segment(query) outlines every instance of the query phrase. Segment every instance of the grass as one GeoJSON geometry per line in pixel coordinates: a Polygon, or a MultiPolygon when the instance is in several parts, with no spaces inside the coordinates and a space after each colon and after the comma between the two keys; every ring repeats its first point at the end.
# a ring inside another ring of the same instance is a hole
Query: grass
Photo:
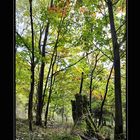
{"type": "Polygon", "coordinates": [[[72,126],[72,124],[55,124],[52,126],[47,127],[49,128],[39,127],[33,124],[33,133],[29,133],[28,122],[27,120],[21,119],[17,119],[16,122],[16,140],[81,140],[80,137],[79,137],[75,135],[71,134],[72,126]]]}
{"type": "MultiPolygon", "coordinates": [[[[73,127],[73,124],[71,123],[67,123],[63,124],[60,122],[54,122],[52,126],[50,121],[49,123],[48,121],[48,126],[47,128],[43,127],[39,127],[34,124],[33,125],[33,131],[31,134],[29,131],[28,125],[28,121],[24,119],[16,119],[16,140],[81,140],[81,139],[79,135],[83,135],[85,130],[84,129],[83,130],[84,126],[77,127],[73,127]]],[[[102,130],[100,130],[101,135],[105,137],[110,136],[110,140],[112,140],[114,139],[113,134],[113,130],[115,129],[110,129],[106,127],[103,127],[102,130]]]]}

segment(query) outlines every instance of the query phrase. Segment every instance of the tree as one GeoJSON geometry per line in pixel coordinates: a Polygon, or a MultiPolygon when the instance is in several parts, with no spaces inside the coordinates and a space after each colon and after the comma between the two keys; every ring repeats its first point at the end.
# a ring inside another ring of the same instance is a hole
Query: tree
{"type": "Polygon", "coordinates": [[[116,30],[114,22],[113,9],[113,5],[111,0],[107,0],[109,1],[106,1],[108,6],[109,18],[110,22],[110,26],[112,38],[113,49],[114,59],[114,69],[115,75],[114,79],[115,91],[115,130],[114,139],[117,140],[119,136],[123,133],[123,126],[122,113],[122,109],[121,92],[121,82],[120,61],[120,52],[119,54],[120,45],[118,44],[116,30]]]}
{"type": "Polygon", "coordinates": [[[37,92],[38,98],[37,96],[38,101],[37,105],[36,120],[36,125],[41,125],[42,123],[41,114],[42,116],[43,101],[42,103],[43,99],[42,101],[43,86],[44,75],[45,61],[44,63],[45,54],[45,48],[47,40],[48,33],[49,29],[49,23],[48,21],[45,32],[44,42],[41,53],[42,55],[42,59],[40,69],[39,77],[38,88],[37,92]]]}
{"type": "Polygon", "coordinates": [[[98,128],[101,135],[108,135],[105,133],[113,134],[113,129],[118,136],[124,131],[118,128],[120,124],[125,126],[125,106],[126,102],[125,85],[126,84],[125,77],[126,70],[125,69],[126,64],[125,55],[125,41],[126,37],[125,30],[125,5],[123,0],[116,0],[113,4],[107,3],[111,0],[106,1],[102,0],[100,1],[96,0],[92,1],[83,0],[73,1],[68,0],[64,1],[54,0],[42,0],[38,1],[36,0],[28,2],[28,0],[17,1],[16,18],[16,78],[16,93],[17,101],[18,105],[23,97],[23,101],[17,110],[23,110],[29,99],[28,116],[30,123],[30,130],[32,130],[32,123],[35,116],[36,125],[41,126],[43,120],[45,121],[44,125],[48,126],[52,117],[57,123],[58,117],[61,118],[63,123],[65,114],[67,116],[67,120],[71,121],[72,114],[71,109],[71,100],[74,100],[75,94],[79,93],[79,85],[81,80],[80,94],[82,90],[82,97],[87,96],[88,106],[90,117],[95,123],[96,127],[100,122],[101,126],[98,128]],[[122,107],[122,116],[124,123],[121,124],[121,114],[120,110],[122,107]],[[120,111],[116,113],[115,125],[114,122],[115,110],[120,111]],[[106,121],[107,126],[102,125],[102,120],[106,121]],[[81,73],[84,73],[83,77],[84,81],[83,83],[81,79],[81,73]],[[114,63],[114,69],[111,69],[112,63],[114,63]],[[105,112],[112,112],[112,114],[105,114],[105,112]],[[108,128],[110,122],[112,123],[110,128],[108,128]],[[120,102],[122,99],[122,106],[120,102]]]}
{"type": "Polygon", "coordinates": [[[106,98],[108,90],[109,83],[109,79],[110,80],[113,69],[113,65],[110,71],[109,78],[108,76],[106,87],[104,96],[101,106],[100,114],[98,126],[98,128],[101,124],[103,112],[103,109],[106,98]]]}
{"type": "MultiPolygon", "coordinates": [[[[59,37],[61,29],[60,29],[62,25],[60,24],[58,31],[56,42],[54,46],[54,48],[51,60],[50,65],[50,71],[51,69],[50,73],[51,71],[50,80],[50,84],[49,93],[48,100],[45,113],[45,120],[44,125],[47,126],[47,121],[49,106],[52,92],[53,80],[54,74],[53,76],[54,70],[54,66],[56,62],[57,54],[57,50],[59,37]]],[[[61,23],[63,19],[59,22],[61,23]]]]}
{"type": "Polygon", "coordinates": [[[34,30],[33,25],[32,10],[32,0],[29,0],[30,6],[30,14],[31,26],[32,40],[32,50],[31,65],[31,77],[30,92],[29,97],[28,110],[28,114],[29,126],[29,130],[32,131],[32,124],[33,116],[32,111],[33,105],[33,101],[34,87],[34,70],[35,66],[34,61],[34,30]]]}
{"type": "Polygon", "coordinates": [[[91,70],[90,79],[90,87],[89,85],[90,91],[90,98],[89,102],[90,106],[89,104],[90,108],[90,113],[92,113],[92,106],[91,108],[92,100],[92,90],[93,92],[92,84],[93,78],[93,74],[96,68],[98,60],[100,59],[98,58],[97,60],[97,58],[99,54],[99,52],[95,57],[95,63],[93,69],[91,70]]]}

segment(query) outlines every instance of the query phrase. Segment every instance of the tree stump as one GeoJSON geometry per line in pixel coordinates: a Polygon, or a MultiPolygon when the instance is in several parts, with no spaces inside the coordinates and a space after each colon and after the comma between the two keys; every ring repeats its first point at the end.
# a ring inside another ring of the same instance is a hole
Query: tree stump
{"type": "Polygon", "coordinates": [[[80,124],[81,121],[83,116],[83,96],[78,94],[76,94],[75,97],[76,100],[72,101],[74,100],[71,100],[72,108],[72,113],[74,124],[80,124]]]}
{"type": "Polygon", "coordinates": [[[75,96],[75,100],[71,100],[72,108],[72,115],[74,123],[74,125],[80,125],[82,120],[84,120],[86,123],[87,130],[88,136],[89,134],[93,136],[95,133],[96,129],[93,127],[97,127],[94,125],[94,121],[93,123],[92,118],[89,111],[89,102],[86,95],[83,95],[83,96],[79,94],[76,94],[75,96]]]}

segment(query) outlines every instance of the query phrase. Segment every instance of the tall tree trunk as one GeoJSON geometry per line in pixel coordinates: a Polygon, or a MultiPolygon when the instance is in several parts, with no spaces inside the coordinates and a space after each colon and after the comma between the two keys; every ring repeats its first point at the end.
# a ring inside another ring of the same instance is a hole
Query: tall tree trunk
{"type": "Polygon", "coordinates": [[[97,54],[95,58],[95,62],[94,67],[91,72],[90,82],[89,91],[90,89],[90,94],[89,103],[90,113],[92,113],[92,107],[91,109],[92,99],[92,89],[93,91],[92,87],[93,75],[93,74],[95,70],[97,65],[97,60],[98,62],[97,58],[99,54],[97,54]]]}
{"type": "MultiPolygon", "coordinates": [[[[62,15],[59,26],[58,27],[57,38],[54,46],[54,50],[52,55],[50,65],[49,72],[47,76],[46,82],[43,94],[43,105],[44,103],[45,91],[47,86],[49,75],[50,71],[51,72],[51,76],[50,77],[51,81],[50,82],[50,86],[49,91],[48,100],[45,113],[45,120],[44,125],[47,126],[47,122],[48,114],[49,107],[52,91],[53,82],[54,72],[53,74],[54,70],[53,71],[54,67],[54,66],[56,62],[57,54],[57,49],[58,45],[59,37],[61,30],[62,25],[63,25],[64,18],[62,15]]],[[[67,2],[65,2],[64,7],[66,3],[67,2]]],[[[51,4],[52,6],[52,1],[51,4]]]]}
{"type": "Polygon", "coordinates": [[[42,125],[42,118],[41,118],[43,106],[42,98],[43,88],[44,73],[45,64],[44,60],[45,56],[45,48],[47,40],[48,33],[49,29],[49,25],[50,25],[48,21],[47,26],[45,32],[44,43],[42,49],[42,58],[40,71],[39,78],[38,86],[37,95],[38,101],[37,105],[36,120],[36,125],[42,125]]]}
{"type": "Polygon", "coordinates": [[[44,125],[47,126],[47,120],[48,122],[47,118],[48,120],[48,114],[50,102],[52,93],[53,80],[54,74],[53,76],[54,69],[54,65],[56,60],[57,54],[57,45],[55,49],[54,47],[54,52],[56,52],[55,58],[54,58],[52,66],[51,75],[50,79],[51,79],[50,83],[49,94],[46,108],[45,116],[45,120],[44,125]]]}
{"type": "MultiPolygon", "coordinates": [[[[38,101],[37,105],[36,120],[36,125],[40,125],[41,127],[42,123],[42,112],[44,103],[44,99],[45,91],[43,89],[44,71],[45,65],[44,59],[45,57],[45,48],[47,40],[49,29],[50,23],[49,20],[46,27],[44,41],[42,49],[42,58],[40,70],[39,77],[38,88],[37,93],[38,101]]],[[[53,0],[51,0],[50,5],[51,8],[53,5],[53,0]]],[[[46,88],[46,85],[45,86],[46,88]]]]}
{"type": "Polygon", "coordinates": [[[32,131],[32,124],[33,116],[32,111],[33,105],[33,101],[34,87],[34,66],[35,68],[34,61],[34,31],[33,26],[32,11],[32,1],[31,0],[29,1],[30,5],[30,15],[31,25],[32,39],[32,49],[31,54],[32,52],[31,63],[31,79],[30,90],[29,97],[28,110],[28,114],[29,126],[29,130],[32,131]]]}
{"type": "Polygon", "coordinates": [[[48,73],[46,79],[44,88],[43,92],[42,103],[42,108],[44,105],[44,99],[46,95],[47,94],[45,94],[48,83],[51,70],[54,56],[54,54],[53,52],[51,59],[51,61],[49,67],[48,73]]]}
{"type": "Polygon", "coordinates": [[[102,121],[103,109],[106,98],[108,90],[109,80],[110,80],[113,68],[113,65],[112,68],[111,68],[109,76],[107,82],[104,96],[101,106],[100,114],[99,119],[98,128],[100,126],[102,121]]]}
{"type": "Polygon", "coordinates": [[[115,80],[114,78],[115,86],[115,128],[114,139],[117,140],[119,135],[123,133],[123,124],[122,113],[122,109],[121,92],[121,84],[120,67],[120,58],[119,49],[119,45],[117,41],[117,36],[115,27],[114,23],[113,8],[112,0],[108,0],[107,2],[109,15],[110,24],[112,39],[113,46],[114,60],[114,64],[115,80]]]}

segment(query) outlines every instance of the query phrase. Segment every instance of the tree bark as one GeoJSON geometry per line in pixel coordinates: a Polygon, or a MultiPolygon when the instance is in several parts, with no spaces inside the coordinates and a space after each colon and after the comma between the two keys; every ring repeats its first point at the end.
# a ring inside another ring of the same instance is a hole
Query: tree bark
{"type": "Polygon", "coordinates": [[[87,96],[85,95],[76,94],[75,96],[75,100],[71,100],[72,110],[72,115],[74,123],[74,126],[81,126],[84,120],[86,123],[87,130],[86,133],[87,135],[94,136],[96,131],[97,131],[97,130],[96,126],[92,119],[91,115],[89,111],[89,101],[87,100],[87,96]]]}
{"type": "Polygon", "coordinates": [[[122,109],[121,92],[121,83],[120,66],[120,58],[119,49],[119,45],[117,41],[117,36],[114,22],[113,9],[112,1],[110,0],[107,1],[109,16],[110,24],[112,40],[113,46],[114,60],[114,64],[115,80],[114,78],[115,86],[115,127],[114,140],[117,140],[119,135],[123,133],[123,124],[122,113],[122,109]]]}
{"type": "Polygon", "coordinates": [[[33,105],[33,101],[34,87],[34,65],[35,67],[34,62],[34,30],[33,26],[32,11],[32,1],[29,1],[30,5],[30,14],[31,26],[32,40],[32,49],[31,54],[32,52],[31,63],[31,79],[30,90],[29,97],[28,110],[28,114],[29,126],[29,130],[32,131],[32,124],[33,116],[32,111],[33,105]]]}
{"type": "Polygon", "coordinates": [[[53,80],[54,74],[53,76],[55,62],[56,62],[57,53],[57,49],[59,34],[61,32],[58,32],[58,34],[57,39],[55,44],[54,49],[51,60],[50,65],[50,69],[51,73],[50,80],[51,78],[50,84],[49,93],[48,100],[45,113],[45,120],[44,125],[47,126],[47,123],[48,113],[50,101],[52,92],[53,80]]]}
{"type": "Polygon", "coordinates": [[[44,60],[45,56],[45,48],[47,40],[48,33],[49,29],[49,25],[50,25],[48,21],[45,33],[44,42],[42,49],[42,58],[40,71],[39,78],[38,86],[37,93],[38,102],[37,105],[36,120],[36,125],[42,125],[42,118],[41,118],[43,106],[42,98],[43,88],[44,73],[45,64],[44,60]]]}
{"type": "MultiPolygon", "coordinates": [[[[54,75],[53,74],[54,70],[53,70],[56,59],[56,55],[57,56],[56,54],[52,65],[51,77],[49,78],[51,79],[50,84],[49,93],[48,100],[46,108],[45,116],[45,120],[44,125],[47,126],[47,121],[49,108],[51,97],[52,93],[53,79],[54,75]]],[[[57,46],[55,46],[54,51],[55,52],[57,52],[57,46]]]]}
{"type": "MultiPolygon", "coordinates": [[[[41,127],[42,123],[42,113],[44,102],[44,96],[45,92],[44,94],[45,90],[44,92],[43,88],[44,72],[45,64],[44,60],[45,56],[45,48],[47,40],[49,30],[50,22],[48,21],[45,32],[44,42],[43,44],[42,51],[40,50],[42,53],[41,52],[42,56],[42,59],[41,64],[39,77],[38,88],[37,93],[38,101],[37,105],[36,120],[36,125],[40,125],[41,127]]],[[[53,5],[53,0],[51,0],[50,5],[51,8],[53,5]]],[[[46,85],[45,86],[46,88],[46,85]]]]}

